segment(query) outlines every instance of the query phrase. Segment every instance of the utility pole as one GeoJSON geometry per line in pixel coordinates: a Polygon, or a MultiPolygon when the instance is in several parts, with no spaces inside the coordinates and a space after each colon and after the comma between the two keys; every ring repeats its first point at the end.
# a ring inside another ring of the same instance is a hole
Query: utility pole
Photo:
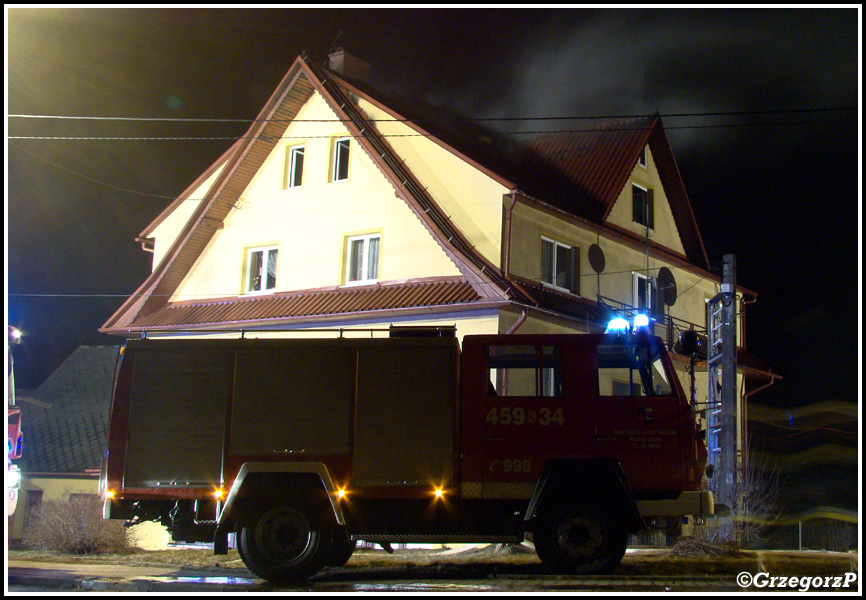
{"type": "Polygon", "coordinates": [[[708,379],[708,399],[710,407],[721,406],[719,444],[720,452],[717,477],[719,502],[735,510],[737,483],[737,406],[738,402],[736,378],[737,368],[736,313],[736,260],[734,255],[728,254],[723,256],[723,270],[721,292],[707,303],[708,348],[707,353],[708,379]]]}

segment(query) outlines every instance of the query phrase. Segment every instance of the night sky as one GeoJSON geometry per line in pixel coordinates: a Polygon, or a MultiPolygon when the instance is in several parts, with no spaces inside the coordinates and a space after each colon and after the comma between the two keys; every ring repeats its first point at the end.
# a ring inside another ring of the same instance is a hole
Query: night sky
{"type": "MultiPolygon", "coordinates": [[[[7,115],[254,119],[295,58],[303,51],[321,63],[337,45],[371,64],[371,83],[381,88],[447,107],[471,118],[542,118],[661,114],[711,262],[730,252],[738,257],[738,283],[759,294],[748,314],[748,348],[785,378],[755,399],[789,407],[821,400],[857,401],[860,358],[860,212],[859,9],[734,10],[456,10],[69,9],[7,8],[7,115]]],[[[8,117],[6,136],[219,137],[208,141],[7,140],[7,319],[26,335],[15,352],[18,386],[36,388],[78,345],[122,342],[96,331],[150,273],[150,256],[133,239],[246,129],[249,123],[51,120],[8,117]]],[[[544,121],[487,122],[504,132],[532,131],[544,121]]],[[[587,120],[545,122],[547,128],[585,127],[587,120]]]]}

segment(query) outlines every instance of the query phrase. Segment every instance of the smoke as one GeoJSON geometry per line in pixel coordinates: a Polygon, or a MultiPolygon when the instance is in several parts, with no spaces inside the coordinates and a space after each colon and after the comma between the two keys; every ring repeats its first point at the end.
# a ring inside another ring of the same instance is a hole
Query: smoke
{"type": "MultiPolygon", "coordinates": [[[[857,98],[857,11],[658,10],[613,10],[588,13],[581,11],[559,11],[543,27],[528,34],[505,89],[487,108],[485,117],[543,117],[701,113],[855,106],[857,98]]],[[[758,122],[775,122],[803,118],[800,114],[669,118],[664,119],[670,138],[679,149],[729,149],[741,143],[743,131],[758,122]]],[[[586,127],[591,121],[554,121],[556,128],[586,127]]],[[[520,128],[539,128],[539,122],[524,122],[520,128]]]]}

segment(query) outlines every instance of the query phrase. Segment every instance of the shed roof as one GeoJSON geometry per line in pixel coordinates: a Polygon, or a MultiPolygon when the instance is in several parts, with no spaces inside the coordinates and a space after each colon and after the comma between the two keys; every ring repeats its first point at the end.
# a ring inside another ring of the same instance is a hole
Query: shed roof
{"type": "Polygon", "coordinates": [[[99,469],[105,448],[111,396],[119,346],[80,346],[31,394],[38,404],[25,401],[20,402],[24,443],[20,466],[25,473],[70,473],[83,474],[86,470],[99,469]]]}

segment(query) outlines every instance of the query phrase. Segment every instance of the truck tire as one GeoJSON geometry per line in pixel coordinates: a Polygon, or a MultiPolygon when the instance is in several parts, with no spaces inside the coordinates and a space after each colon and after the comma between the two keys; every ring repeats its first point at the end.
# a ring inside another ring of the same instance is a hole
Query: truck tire
{"type": "Polygon", "coordinates": [[[323,568],[328,557],[329,541],[323,532],[313,530],[307,517],[303,512],[291,505],[278,505],[260,512],[241,527],[238,538],[238,548],[245,565],[255,574],[269,581],[284,582],[304,579],[313,575],[323,568]]]}
{"type": "Polygon", "coordinates": [[[609,574],[618,566],[625,552],[628,534],[624,519],[609,509],[598,504],[583,503],[579,504],[560,504],[541,514],[533,536],[535,547],[541,561],[550,571],[560,574],[609,574]]]}
{"type": "Polygon", "coordinates": [[[326,566],[335,567],[341,567],[346,564],[353,554],[356,547],[356,541],[352,540],[344,528],[339,528],[332,535],[330,541],[330,546],[327,555],[326,566]]]}

